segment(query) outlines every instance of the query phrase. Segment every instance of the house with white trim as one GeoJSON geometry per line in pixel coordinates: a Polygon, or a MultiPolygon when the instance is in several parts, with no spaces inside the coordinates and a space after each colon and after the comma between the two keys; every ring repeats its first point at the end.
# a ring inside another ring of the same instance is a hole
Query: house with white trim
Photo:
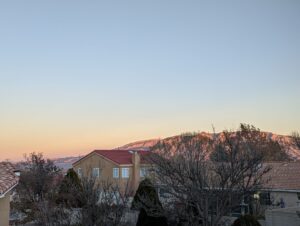
{"type": "Polygon", "coordinates": [[[148,170],[151,166],[146,160],[146,156],[149,152],[148,151],[136,150],[133,151],[129,150],[95,150],[77,161],[73,164],[73,168],[77,173],[79,177],[94,177],[98,182],[104,181],[108,181],[117,183],[123,191],[126,187],[133,195],[138,187],[140,181],[146,177],[148,170]]]}

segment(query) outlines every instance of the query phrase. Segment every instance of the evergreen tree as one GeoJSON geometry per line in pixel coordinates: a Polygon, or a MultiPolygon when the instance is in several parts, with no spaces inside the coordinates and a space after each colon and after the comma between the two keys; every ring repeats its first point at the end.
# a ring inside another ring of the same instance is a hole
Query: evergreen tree
{"type": "Polygon", "coordinates": [[[261,226],[261,225],[256,219],[256,218],[251,215],[245,215],[243,216],[242,216],[235,220],[233,224],[231,225],[234,226],[261,226]]]}
{"type": "Polygon", "coordinates": [[[159,226],[167,226],[167,220],[164,214],[164,211],[162,205],[160,201],[157,193],[153,185],[149,179],[144,179],[140,184],[137,190],[132,203],[132,209],[140,211],[137,223],[137,226],[150,226],[154,225],[159,226]]]}
{"type": "Polygon", "coordinates": [[[73,169],[69,169],[62,182],[60,185],[58,194],[57,203],[61,204],[65,204],[68,207],[78,207],[82,206],[82,203],[79,197],[79,193],[81,192],[82,188],[80,180],[77,174],[73,169]]]}

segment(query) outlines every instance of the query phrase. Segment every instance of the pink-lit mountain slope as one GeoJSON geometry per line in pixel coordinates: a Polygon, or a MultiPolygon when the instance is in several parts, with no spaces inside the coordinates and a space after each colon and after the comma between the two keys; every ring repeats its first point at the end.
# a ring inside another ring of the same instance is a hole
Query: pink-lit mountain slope
{"type": "Polygon", "coordinates": [[[127,144],[121,147],[116,148],[116,149],[129,150],[146,150],[146,151],[148,150],[155,145],[161,140],[159,139],[151,139],[147,140],[139,141],[127,144]]]}
{"type": "Polygon", "coordinates": [[[52,159],[52,160],[56,166],[60,168],[64,171],[66,171],[71,168],[72,168],[72,164],[84,156],[78,156],[76,157],[68,157],[58,158],[52,159]]]}
{"type": "MultiPolygon", "coordinates": [[[[274,134],[269,132],[261,132],[262,135],[266,135],[268,139],[270,139],[274,141],[277,141],[283,150],[285,150],[288,155],[294,159],[299,160],[300,160],[300,150],[294,143],[291,136],[281,135],[274,134]]],[[[151,139],[147,140],[139,141],[131,143],[130,143],[118,148],[118,149],[135,150],[148,150],[160,141],[160,139],[151,139]]],[[[214,134],[203,132],[195,134],[197,138],[195,139],[200,139],[207,138],[212,139],[214,134]]],[[[174,136],[162,139],[162,140],[167,142],[169,143],[180,142],[180,135],[176,135],[178,136],[174,136]]],[[[214,135],[217,135],[216,139],[220,139],[222,137],[222,133],[218,133],[214,135]]]]}
{"type": "MultiPolygon", "coordinates": [[[[272,133],[266,132],[262,132],[261,131],[262,135],[266,135],[270,140],[277,141],[281,147],[281,148],[285,150],[289,156],[296,160],[300,160],[300,149],[296,147],[296,146],[293,142],[292,138],[289,136],[281,135],[277,135],[272,133]]],[[[161,140],[171,143],[176,143],[181,142],[181,138],[180,140],[181,135],[176,135],[178,136],[174,136],[162,139],[152,139],[134,142],[125,145],[117,148],[115,149],[130,150],[148,150],[156,144],[161,140]]],[[[53,159],[54,163],[59,167],[65,170],[66,170],[72,167],[72,164],[82,157],[83,156],[78,156],[80,157],[69,157],[53,159]]],[[[212,139],[214,134],[202,132],[200,133],[194,134],[196,138],[196,139],[200,139],[207,138],[212,139]]],[[[218,133],[217,135],[216,133],[216,139],[220,139],[222,137],[222,133],[218,133]]],[[[89,150],[87,151],[91,151],[93,150],[89,150]]]]}

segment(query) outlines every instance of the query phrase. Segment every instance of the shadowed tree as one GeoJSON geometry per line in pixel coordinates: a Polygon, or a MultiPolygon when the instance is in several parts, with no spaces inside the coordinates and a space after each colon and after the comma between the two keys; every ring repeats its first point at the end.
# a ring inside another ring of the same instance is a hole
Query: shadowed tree
{"type": "MultiPolygon", "coordinates": [[[[221,134],[221,139],[226,142],[229,142],[228,137],[231,139],[230,143],[236,139],[237,143],[239,139],[243,139],[243,142],[247,144],[247,148],[255,149],[261,153],[264,162],[277,161],[287,161],[292,159],[286,152],[279,144],[278,142],[273,140],[269,138],[267,133],[262,132],[257,128],[253,126],[245,124],[241,124],[239,131],[235,132],[230,132],[226,131],[221,134]]],[[[214,161],[226,161],[230,158],[229,153],[223,150],[223,146],[224,142],[217,141],[213,143],[217,146],[215,147],[210,155],[210,159],[214,161]]]]}
{"type": "Polygon", "coordinates": [[[80,215],[78,220],[82,225],[87,226],[107,225],[112,226],[118,226],[127,225],[125,217],[126,210],[129,200],[129,192],[128,185],[126,185],[125,189],[121,189],[119,185],[115,183],[108,180],[98,181],[92,177],[82,177],[81,180],[82,189],[79,194],[80,200],[82,204],[80,215]]]}
{"type": "Polygon", "coordinates": [[[296,147],[300,149],[300,136],[298,132],[293,132],[292,135],[292,139],[293,143],[297,146],[296,147]]]}
{"type": "Polygon", "coordinates": [[[20,179],[17,188],[17,195],[12,205],[13,208],[18,211],[25,214],[24,222],[29,222],[33,220],[37,220],[40,215],[39,211],[41,210],[40,205],[43,201],[53,200],[56,192],[57,192],[57,186],[61,180],[62,176],[59,168],[56,167],[52,161],[48,159],[44,159],[42,153],[32,153],[28,156],[25,156],[25,161],[19,164],[21,171],[20,179]]]}
{"type": "Polygon", "coordinates": [[[162,205],[160,201],[157,193],[153,185],[149,179],[143,179],[145,180],[141,181],[134,197],[131,208],[134,210],[138,210],[140,211],[137,223],[136,225],[139,226],[150,226],[154,225],[159,226],[167,226],[167,220],[165,216],[164,215],[164,211],[162,205]]]}
{"type": "Polygon", "coordinates": [[[72,208],[81,207],[82,205],[82,200],[81,202],[79,195],[81,191],[82,193],[82,187],[81,182],[77,174],[73,169],[69,169],[66,174],[60,185],[58,195],[56,202],[56,203],[61,204],[62,204],[67,207],[74,207],[72,208]]]}
{"type": "Polygon", "coordinates": [[[245,215],[243,216],[242,216],[235,220],[233,224],[231,225],[234,226],[261,226],[261,225],[258,221],[257,219],[250,215],[245,215]]]}
{"type": "Polygon", "coordinates": [[[180,138],[180,142],[171,143],[163,141],[157,144],[152,150],[153,154],[150,156],[150,160],[155,166],[155,170],[159,184],[163,184],[167,188],[166,192],[172,197],[173,204],[170,205],[170,211],[177,215],[178,221],[183,221],[189,225],[216,226],[221,224],[224,216],[230,213],[232,209],[238,206],[256,191],[260,189],[263,182],[263,177],[270,169],[263,165],[264,156],[259,141],[260,131],[254,127],[242,124],[238,131],[234,132],[224,131],[219,139],[208,140],[202,139],[198,139],[193,135],[184,135],[180,138]],[[215,152],[214,158],[209,159],[209,154],[215,152]]]}

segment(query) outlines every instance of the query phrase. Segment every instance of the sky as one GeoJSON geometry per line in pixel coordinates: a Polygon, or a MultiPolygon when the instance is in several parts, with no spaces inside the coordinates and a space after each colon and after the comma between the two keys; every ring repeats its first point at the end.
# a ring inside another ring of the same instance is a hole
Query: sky
{"type": "Polygon", "coordinates": [[[213,126],[218,131],[237,128],[240,122],[252,124],[261,129],[279,134],[289,134],[300,129],[300,0],[218,1],[183,1],[171,0],[109,1],[33,0],[17,1],[1,1],[0,6],[0,159],[20,160],[24,153],[43,152],[46,157],[76,156],[96,149],[117,147],[130,142],[153,138],[162,138],[190,131],[211,131],[213,126]]]}

